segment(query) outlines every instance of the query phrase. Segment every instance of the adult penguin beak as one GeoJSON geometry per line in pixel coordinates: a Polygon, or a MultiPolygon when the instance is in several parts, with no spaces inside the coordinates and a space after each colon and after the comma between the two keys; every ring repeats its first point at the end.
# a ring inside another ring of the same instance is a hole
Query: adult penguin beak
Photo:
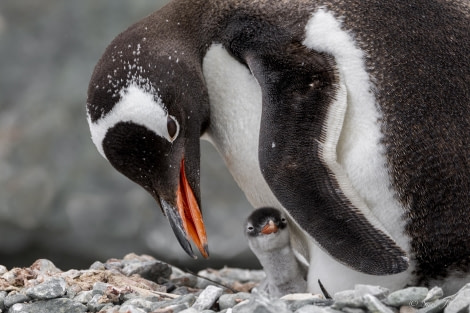
{"type": "Polygon", "coordinates": [[[196,260],[197,256],[193,252],[189,239],[190,237],[204,258],[208,258],[209,256],[206,231],[199,206],[193,191],[186,177],[184,162],[183,158],[181,163],[179,179],[176,197],[176,208],[164,200],[160,199],[161,206],[170,223],[171,226],[180,244],[187,254],[196,260]]]}

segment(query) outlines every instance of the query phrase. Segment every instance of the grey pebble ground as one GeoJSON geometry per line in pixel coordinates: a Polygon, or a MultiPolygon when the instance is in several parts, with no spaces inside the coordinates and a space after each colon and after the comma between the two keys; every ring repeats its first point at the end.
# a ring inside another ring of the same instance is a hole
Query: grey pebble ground
{"type": "Polygon", "coordinates": [[[441,288],[435,287],[429,290],[423,287],[410,287],[392,292],[379,286],[357,285],[354,290],[346,290],[335,294],[332,299],[325,299],[322,295],[302,294],[288,295],[280,299],[270,299],[265,295],[258,293],[252,290],[264,277],[263,271],[226,268],[219,270],[208,269],[199,272],[197,276],[183,271],[146,255],[140,256],[131,253],[122,259],[110,259],[106,263],[96,262],[87,270],[71,270],[63,272],[48,260],[38,260],[30,268],[14,268],[9,271],[0,265],[0,312],[14,313],[25,312],[31,313],[48,312],[80,313],[85,312],[116,313],[210,313],[214,312],[237,313],[368,313],[462,313],[469,312],[470,300],[470,283],[466,285],[457,293],[445,298],[441,288]]]}

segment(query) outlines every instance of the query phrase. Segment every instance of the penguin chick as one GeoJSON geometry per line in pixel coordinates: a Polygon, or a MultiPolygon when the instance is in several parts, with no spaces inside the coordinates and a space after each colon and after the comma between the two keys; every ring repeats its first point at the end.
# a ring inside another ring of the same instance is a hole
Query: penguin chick
{"type": "Polygon", "coordinates": [[[264,207],[255,210],[247,219],[245,226],[245,232],[249,246],[260,262],[266,274],[266,279],[260,284],[259,289],[265,291],[270,297],[280,297],[286,294],[295,293],[301,293],[307,291],[306,270],[297,258],[295,253],[291,246],[289,230],[287,220],[282,212],[276,209],[268,207],[264,207]]]}

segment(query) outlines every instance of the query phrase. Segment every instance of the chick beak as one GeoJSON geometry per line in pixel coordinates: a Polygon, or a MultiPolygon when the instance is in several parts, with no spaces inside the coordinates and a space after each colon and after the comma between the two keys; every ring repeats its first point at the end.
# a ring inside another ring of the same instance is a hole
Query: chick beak
{"type": "Polygon", "coordinates": [[[274,222],[274,221],[270,219],[268,223],[262,228],[261,233],[267,235],[272,233],[276,233],[278,231],[278,227],[277,226],[274,222]]]}

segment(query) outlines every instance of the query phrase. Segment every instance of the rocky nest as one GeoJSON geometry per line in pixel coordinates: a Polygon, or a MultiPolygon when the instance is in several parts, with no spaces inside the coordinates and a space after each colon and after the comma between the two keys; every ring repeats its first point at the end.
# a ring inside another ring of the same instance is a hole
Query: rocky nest
{"type": "Polygon", "coordinates": [[[243,313],[253,312],[260,313],[285,313],[289,312],[302,313],[363,313],[367,312],[380,313],[440,313],[458,313],[469,312],[470,298],[470,284],[465,285],[456,295],[444,297],[441,289],[437,287],[430,290],[422,287],[412,287],[392,292],[379,286],[357,285],[354,290],[346,290],[333,295],[333,299],[325,299],[323,295],[303,294],[288,295],[280,299],[270,299],[265,295],[256,292],[256,286],[264,277],[263,271],[226,268],[218,270],[207,269],[195,274],[185,272],[177,268],[146,255],[129,254],[122,259],[110,259],[106,263],[96,262],[87,270],[77,270],[61,271],[51,262],[44,259],[38,260],[29,268],[14,268],[9,271],[0,265],[0,312],[16,313],[61,312],[74,313],[91,312],[114,313],[183,313],[210,312],[243,313]]]}

